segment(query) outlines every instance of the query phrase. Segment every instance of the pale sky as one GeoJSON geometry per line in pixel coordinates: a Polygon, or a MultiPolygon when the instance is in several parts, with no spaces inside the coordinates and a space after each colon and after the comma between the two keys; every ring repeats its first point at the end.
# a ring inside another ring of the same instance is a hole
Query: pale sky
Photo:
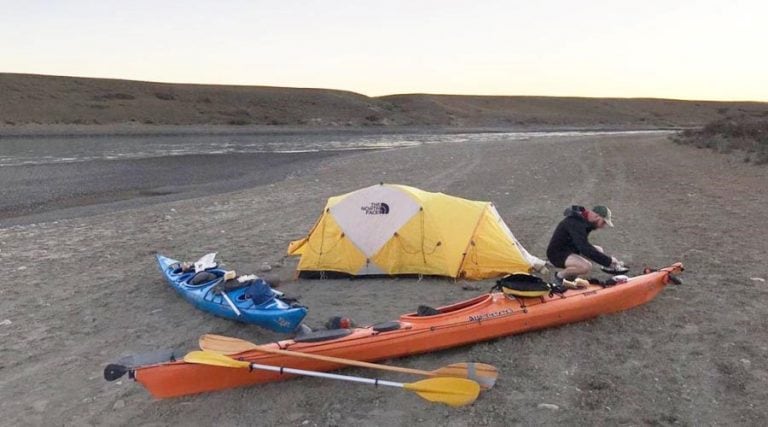
{"type": "Polygon", "coordinates": [[[566,0],[452,0],[218,1],[106,0],[83,1],[0,0],[0,72],[115,78],[166,82],[309,87],[348,90],[371,96],[404,93],[618,97],[653,97],[687,99],[768,101],[768,0],[677,1],[566,0]]]}

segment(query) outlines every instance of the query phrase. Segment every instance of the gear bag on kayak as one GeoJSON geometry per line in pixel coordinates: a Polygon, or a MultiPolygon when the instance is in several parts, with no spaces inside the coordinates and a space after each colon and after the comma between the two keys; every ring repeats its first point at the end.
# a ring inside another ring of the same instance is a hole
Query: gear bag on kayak
{"type": "Polygon", "coordinates": [[[494,290],[500,290],[505,294],[523,297],[537,297],[549,294],[552,290],[551,286],[539,277],[522,273],[515,273],[497,280],[494,290]]]}

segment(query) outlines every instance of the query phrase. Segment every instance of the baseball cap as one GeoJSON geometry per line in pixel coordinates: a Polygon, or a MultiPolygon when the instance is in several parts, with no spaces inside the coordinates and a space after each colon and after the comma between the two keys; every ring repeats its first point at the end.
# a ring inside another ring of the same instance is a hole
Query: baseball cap
{"type": "Polygon", "coordinates": [[[611,211],[608,207],[601,205],[597,205],[591,210],[603,218],[609,227],[614,227],[614,224],[612,223],[611,216],[611,211]]]}

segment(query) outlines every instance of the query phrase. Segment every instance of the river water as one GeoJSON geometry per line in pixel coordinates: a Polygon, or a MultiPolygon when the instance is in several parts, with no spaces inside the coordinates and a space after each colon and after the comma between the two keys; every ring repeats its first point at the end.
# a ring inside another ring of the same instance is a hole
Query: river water
{"type": "Polygon", "coordinates": [[[342,155],[362,150],[395,149],[423,144],[458,143],[511,142],[536,138],[666,132],[660,131],[560,131],[554,132],[432,133],[391,133],[329,132],[264,133],[221,135],[77,136],[0,137],[0,227],[90,215],[154,203],[238,190],[277,181],[305,169],[319,158],[342,155]]]}
{"type": "Polygon", "coordinates": [[[10,166],[84,162],[98,160],[119,160],[205,154],[282,153],[286,154],[328,151],[346,151],[384,149],[436,143],[457,142],[474,143],[525,140],[533,138],[564,136],[614,135],[645,133],[656,133],[668,131],[560,131],[550,132],[426,133],[385,133],[371,134],[349,133],[295,133],[281,134],[273,133],[222,135],[84,136],[0,137],[0,166],[10,166]]]}

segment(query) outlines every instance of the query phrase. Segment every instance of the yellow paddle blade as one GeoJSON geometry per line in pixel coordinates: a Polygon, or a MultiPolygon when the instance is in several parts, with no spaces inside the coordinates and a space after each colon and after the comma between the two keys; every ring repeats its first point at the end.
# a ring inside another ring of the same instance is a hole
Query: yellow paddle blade
{"type": "Polygon", "coordinates": [[[215,352],[223,354],[235,354],[251,350],[256,349],[258,346],[250,342],[236,338],[210,334],[205,334],[200,337],[199,341],[199,345],[201,349],[215,352]]]}
{"type": "Polygon", "coordinates": [[[214,366],[237,368],[246,368],[250,367],[250,363],[233,359],[227,356],[212,352],[206,351],[192,351],[184,356],[184,361],[189,363],[202,364],[214,366]]]}
{"type": "Polygon", "coordinates": [[[453,407],[459,407],[473,403],[479,395],[480,387],[477,382],[464,378],[436,377],[412,383],[402,384],[405,389],[415,392],[421,397],[429,401],[443,403],[453,407]]]}
{"type": "Polygon", "coordinates": [[[478,383],[482,389],[489,389],[493,387],[498,377],[498,370],[495,366],[482,363],[468,362],[452,364],[430,372],[435,376],[440,377],[451,377],[466,378],[474,381],[478,383]]]}

